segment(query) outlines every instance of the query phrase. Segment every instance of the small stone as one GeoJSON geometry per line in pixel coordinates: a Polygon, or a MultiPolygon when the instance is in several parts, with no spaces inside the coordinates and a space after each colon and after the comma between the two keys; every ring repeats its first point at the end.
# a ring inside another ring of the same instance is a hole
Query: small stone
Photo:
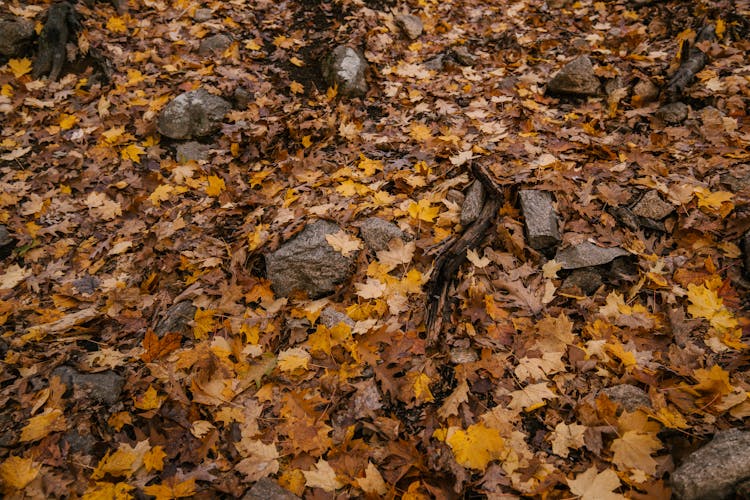
{"type": "Polygon", "coordinates": [[[399,239],[403,240],[408,239],[403,231],[396,225],[392,223],[376,217],[370,217],[361,222],[359,226],[361,235],[367,247],[374,252],[389,249],[388,243],[393,239],[399,239]]]}
{"type": "Polygon", "coordinates": [[[24,19],[17,18],[11,19],[0,20],[0,56],[13,57],[22,55],[27,51],[35,36],[34,25],[32,22],[24,19]]]}
{"type": "Polygon", "coordinates": [[[194,320],[196,308],[189,299],[177,303],[173,305],[164,312],[154,328],[154,332],[158,337],[162,337],[168,333],[178,333],[184,336],[189,334],[192,330],[191,322],[194,320]]]}
{"type": "Polygon", "coordinates": [[[0,224],[0,259],[4,258],[11,254],[17,242],[12,236],[5,225],[0,224]]]}
{"type": "Polygon", "coordinates": [[[667,124],[680,124],[688,117],[688,106],[681,102],[673,102],[675,103],[670,103],[663,106],[656,111],[655,116],[659,119],[667,124]]]}
{"type": "Polygon", "coordinates": [[[255,482],[242,498],[242,500],[297,500],[300,498],[277,484],[273,479],[266,477],[255,482]]]}
{"type": "Polygon", "coordinates": [[[473,349],[466,347],[452,347],[449,353],[450,357],[450,361],[455,364],[461,364],[474,362],[478,360],[478,356],[477,352],[473,349]]]}
{"type": "Polygon", "coordinates": [[[588,268],[576,269],[565,279],[559,289],[563,292],[580,290],[582,292],[586,295],[591,295],[603,284],[601,275],[593,269],[588,268]]]}
{"type": "Polygon", "coordinates": [[[606,394],[609,399],[617,403],[626,412],[631,413],[639,409],[651,407],[651,402],[647,393],[643,390],[631,384],[622,384],[606,388],[602,391],[606,394]]]}
{"type": "Polygon", "coordinates": [[[444,54],[438,54],[438,55],[428,60],[424,63],[424,67],[428,70],[437,71],[442,71],[445,66],[445,58],[444,54]]]}
{"type": "Polygon", "coordinates": [[[319,220],[309,224],[291,240],[283,244],[274,252],[265,255],[266,275],[271,282],[273,291],[280,296],[285,296],[296,290],[306,291],[311,297],[316,298],[332,293],[338,285],[350,276],[357,256],[356,250],[345,257],[328,243],[325,236],[338,233],[341,229],[337,224],[327,221],[319,220]]]}
{"type": "Polygon", "coordinates": [[[594,73],[594,69],[590,59],[586,56],[580,56],[567,64],[554,76],[547,86],[547,92],[554,95],[594,96],[598,94],[601,85],[599,80],[594,73]]]}
{"type": "Polygon", "coordinates": [[[673,473],[671,479],[673,492],[678,499],[685,500],[709,500],[734,498],[733,494],[737,485],[750,478],[750,432],[734,429],[729,429],[716,434],[711,442],[687,456],[683,463],[673,473]]]}
{"type": "Polygon", "coordinates": [[[474,181],[469,187],[463,202],[460,217],[460,222],[462,226],[467,226],[476,220],[480,214],[484,203],[485,193],[482,183],[478,181],[474,181]]]}
{"type": "Polygon", "coordinates": [[[454,60],[459,64],[465,66],[471,66],[474,64],[475,60],[474,56],[469,53],[468,49],[464,46],[456,46],[451,49],[451,53],[454,60]]]}
{"type": "Polygon", "coordinates": [[[340,95],[353,97],[362,96],[366,94],[368,87],[365,79],[365,75],[367,68],[367,64],[363,55],[357,50],[351,47],[344,45],[339,45],[323,60],[322,72],[325,79],[330,86],[336,86],[340,95]]]}
{"type": "Polygon", "coordinates": [[[86,455],[92,454],[93,447],[96,445],[97,441],[91,434],[81,434],[76,430],[70,430],[63,435],[63,440],[70,448],[70,452],[86,455]]]}
{"type": "Polygon", "coordinates": [[[211,9],[205,8],[198,8],[193,15],[193,19],[198,22],[204,22],[209,20],[213,17],[213,13],[211,9]]]}
{"type": "Polygon", "coordinates": [[[178,96],[165,106],[159,114],[157,127],[160,133],[173,139],[187,139],[206,136],[219,130],[225,115],[230,109],[229,103],[220,97],[210,94],[204,88],[199,90],[186,92],[178,96]]]}
{"type": "Polygon", "coordinates": [[[646,104],[654,101],[658,99],[660,91],[659,87],[654,84],[651,80],[647,79],[641,80],[634,86],[634,94],[640,104],[646,104]]]}
{"type": "Polygon", "coordinates": [[[321,312],[319,318],[319,322],[328,328],[332,328],[341,323],[347,324],[348,326],[352,327],[356,324],[349,316],[330,307],[326,307],[321,312]]]}
{"type": "Polygon", "coordinates": [[[605,248],[600,247],[590,242],[586,241],[577,245],[558,251],[554,259],[561,264],[563,269],[574,269],[597,266],[609,263],[618,257],[629,255],[628,252],[617,247],[605,248]]]}
{"type": "Polygon", "coordinates": [[[176,159],[178,163],[183,164],[189,161],[204,161],[208,159],[208,148],[207,146],[195,141],[192,141],[178,144],[176,148],[176,159]]]}
{"type": "Polygon", "coordinates": [[[52,376],[58,376],[61,380],[63,384],[70,388],[74,388],[83,392],[92,399],[109,404],[113,404],[119,401],[120,395],[125,382],[123,377],[111,370],[95,373],[82,373],[69,366],[59,366],[52,371],[52,376]]]}
{"type": "Polygon", "coordinates": [[[77,279],[72,282],[74,288],[80,293],[86,295],[90,295],[94,293],[99,287],[100,281],[96,276],[86,275],[81,278],[77,279]]]}
{"type": "Polygon", "coordinates": [[[254,97],[252,93],[243,87],[239,87],[235,89],[233,96],[236,108],[242,110],[247,108],[248,104],[252,101],[254,97]]]}
{"type": "Polygon", "coordinates": [[[529,244],[533,248],[538,250],[558,245],[561,240],[558,225],[557,215],[554,209],[552,195],[548,191],[534,190],[520,190],[519,195],[521,207],[524,215],[526,232],[529,244]]]}
{"type": "Polygon", "coordinates": [[[657,190],[650,190],[633,206],[632,211],[636,216],[643,217],[658,221],[663,219],[675,211],[672,204],[663,201],[657,190]]]}
{"type": "Polygon", "coordinates": [[[407,14],[401,14],[396,16],[394,20],[396,24],[404,33],[409,39],[414,40],[418,38],[423,33],[423,25],[422,21],[418,16],[407,14]]]}
{"type": "Polygon", "coordinates": [[[224,34],[219,33],[205,38],[201,42],[198,51],[199,55],[206,57],[219,55],[225,51],[232,43],[232,38],[224,34]]]}

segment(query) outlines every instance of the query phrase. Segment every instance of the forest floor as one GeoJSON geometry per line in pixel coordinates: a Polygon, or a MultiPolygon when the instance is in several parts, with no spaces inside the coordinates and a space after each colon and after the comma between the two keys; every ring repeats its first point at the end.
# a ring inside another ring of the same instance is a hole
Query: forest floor
{"type": "MultiPolygon", "coordinates": [[[[746,429],[750,403],[748,295],[739,240],[750,227],[750,78],[747,3],[724,1],[408,1],[132,0],[121,15],[110,4],[76,5],[82,24],[77,50],[96,49],[112,62],[111,83],[89,85],[90,73],[65,71],[57,82],[31,77],[33,53],[0,66],[0,219],[16,242],[0,263],[0,482],[5,498],[182,498],[239,497],[263,477],[304,498],[359,497],[446,498],[512,495],[546,498],[668,498],[674,470],[721,429],[746,429]],[[359,249],[358,222],[374,216],[397,224],[410,240],[377,254],[362,247],[353,276],[328,297],[276,296],[265,274],[264,258],[315,218],[336,221],[359,249]],[[426,288],[437,254],[462,233],[460,195],[473,179],[471,164],[482,164],[502,192],[501,206],[485,237],[459,268],[449,290],[449,310],[435,343],[425,339],[426,288]],[[554,196],[564,248],[587,242],[626,250],[628,256],[594,270],[596,285],[587,293],[562,287],[569,275],[550,254],[529,247],[517,198],[519,189],[547,190],[554,196]],[[175,142],[156,132],[156,115],[178,93],[201,87],[234,104],[219,132],[204,139],[206,160],[179,162],[175,142]],[[709,61],[679,98],[689,107],[684,122],[665,123],[657,117],[667,83],[702,27],[714,25],[717,38],[698,45],[709,61]],[[318,61],[341,42],[361,49],[369,63],[367,96],[341,97],[322,80],[318,61]],[[544,86],[565,63],[585,53],[608,92],[586,98],[549,96],[544,86]],[[674,208],[657,229],[622,222],[611,209],[631,206],[650,191],[674,208]],[[219,32],[234,40],[224,52],[209,58],[197,54],[201,39],[219,32]],[[420,16],[425,30],[414,40],[405,37],[393,17],[406,12],[420,16]],[[172,305],[188,301],[191,318],[166,318],[172,305]],[[325,325],[321,312],[341,312],[342,323],[325,325]],[[442,53],[446,64],[437,70],[427,64],[442,53]],[[206,21],[194,20],[198,8],[212,9],[206,21]]],[[[10,0],[4,6],[41,26],[47,2],[10,0]]]]}

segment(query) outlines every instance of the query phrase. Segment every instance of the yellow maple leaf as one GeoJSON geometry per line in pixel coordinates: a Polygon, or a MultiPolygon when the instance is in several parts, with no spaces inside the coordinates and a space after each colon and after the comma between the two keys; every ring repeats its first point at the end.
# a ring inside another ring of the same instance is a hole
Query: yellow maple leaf
{"type": "Polygon", "coordinates": [[[154,409],[159,408],[162,402],[165,398],[163,397],[159,397],[157,391],[150,385],[143,395],[135,398],[134,406],[139,409],[144,410],[150,410],[154,409]]]}
{"type": "Polygon", "coordinates": [[[341,230],[336,233],[326,235],[326,240],[331,247],[336,251],[341,253],[344,257],[348,257],[350,253],[354,252],[362,248],[361,240],[355,237],[350,236],[349,234],[342,230],[341,230]]]}
{"type": "Polygon", "coordinates": [[[369,461],[367,467],[365,470],[365,477],[356,479],[357,484],[366,494],[375,495],[382,497],[386,495],[388,487],[379,471],[378,471],[377,467],[370,462],[369,461]]]}
{"type": "Polygon", "coordinates": [[[420,220],[427,222],[432,222],[439,213],[439,207],[433,207],[427,199],[421,199],[417,202],[411,202],[408,208],[408,212],[411,217],[420,220]]]}
{"type": "Polygon", "coordinates": [[[193,496],[195,493],[196,486],[194,477],[187,480],[177,483],[173,480],[160,484],[156,484],[144,487],[143,490],[146,494],[151,495],[156,497],[156,500],[170,500],[178,498],[183,498],[193,496]]]}
{"type": "Polygon", "coordinates": [[[196,309],[194,316],[194,324],[193,333],[196,339],[201,340],[206,339],[210,333],[213,333],[216,328],[216,319],[214,318],[215,310],[211,309],[196,309]]]}
{"type": "Polygon", "coordinates": [[[583,425],[575,424],[567,424],[560,422],[555,428],[555,430],[552,434],[550,439],[552,446],[553,453],[562,457],[567,458],[569,454],[569,449],[578,449],[584,445],[584,434],[588,427],[583,425]]]}
{"type": "Polygon", "coordinates": [[[124,16],[115,16],[108,19],[106,26],[107,30],[114,33],[127,33],[127,27],[126,20],[124,16]]]}
{"type": "Polygon", "coordinates": [[[19,440],[21,442],[27,442],[36,441],[46,436],[52,432],[57,431],[65,430],[67,424],[64,416],[61,410],[57,409],[48,408],[45,412],[29,419],[27,423],[23,428],[19,440]]]}
{"type": "Polygon", "coordinates": [[[162,471],[164,467],[164,460],[167,456],[163,449],[163,447],[159,445],[152,447],[148,452],[145,453],[143,460],[144,465],[147,471],[162,471]]]}
{"type": "Polygon", "coordinates": [[[108,452],[101,460],[91,476],[92,479],[100,479],[109,474],[114,477],[119,477],[123,476],[128,477],[134,472],[137,467],[139,457],[133,450],[128,447],[124,447],[117,450],[113,453],[108,452]]]}
{"type": "Polygon", "coordinates": [[[607,469],[598,474],[595,464],[591,468],[580,474],[573,480],[568,479],[567,482],[572,493],[576,495],[582,500],[624,500],[626,496],[612,492],[621,486],[620,480],[615,471],[607,469]]]}
{"type": "Polygon", "coordinates": [[[305,148],[309,148],[312,144],[311,135],[304,135],[301,141],[302,146],[305,148]]]}
{"type": "Polygon", "coordinates": [[[102,136],[108,144],[113,144],[117,142],[119,138],[125,134],[125,127],[113,127],[101,133],[102,136]]]}
{"type": "Polygon", "coordinates": [[[15,456],[9,456],[0,466],[0,483],[14,489],[19,490],[23,489],[32,481],[36,478],[40,471],[41,467],[34,465],[32,459],[23,458],[15,456]]]}
{"type": "Polygon", "coordinates": [[[375,299],[383,296],[388,286],[375,278],[368,278],[365,283],[355,283],[356,294],[363,299],[375,299]]]}
{"type": "Polygon", "coordinates": [[[359,154],[360,160],[358,164],[358,168],[363,171],[366,176],[370,176],[374,175],[378,171],[383,171],[383,162],[380,160],[375,160],[367,158],[364,154],[359,154]]]}
{"type": "Polygon", "coordinates": [[[328,462],[323,459],[319,459],[313,470],[307,471],[302,471],[306,481],[306,485],[311,488],[320,488],[329,493],[345,485],[337,479],[335,472],[328,462]]]}
{"type": "Polygon", "coordinates": [[[135,489],[135,487],[123,482],[116,483],[116,484],[105,482],[97,482],[88,488],[81,498],[81,500],[129,500],[133,498],[129,492],[135,489]]]}
{"type": "Polygon", "coordinates": [[[20,59],[12,59],[8,61],[8,65],[14,75],[16,79],[18,79],[27,74],[31,72],[32,66],[31,60],[27,58],[20,59]]]}
{"type": "Polygon", "coordinates": [[[725,371],[718,365],[713,365],[709,370],[703,369],[695,369],[693,376],[699,383],[690,387],[695,391],[704,394],[723,396],[731,393],[734,389],[729,380],[729,372],[725,371]]]}
{"type": "Polygon", "coordinates": [[[278,358],[278,366],[280,370],[287,372],[292,372],[298,370],[305,370],[308,368],[311,357],[307,351],[301,348],[291,348],[279,353],[278,358]]]}
{"type": "Polygon", "coordinates": [[[637,431],[627,431],[620,437],[614,440],[610,448],[614,453],[612,461],[620,470],[625,471],[631,469],[639,470],[649,475],[654,475],[657,465],[656,460],[650,455],[663,447],[662,443],[656,438],[653,435],[637,431]]]}
{"type": "Polygon", "coordinates": [[[434,401],[434,398],[430,390],[429,385],[431,382],[429,376],[421,372],[409,372],[407,375],[412,393],[413,393],[417,401],[425,403],[434,401]]]}
{"type": "Polygon", "coordinates": [[[219,177],[211,174],[208,178],[208,185],[206,188],[206,194],[211,197],[216,197],[220,195],[224,191],[226,187],[225,183],[223,179],[219,177]]]}
{"type": "Polygon", "coordinates": [[[418,122],[416,122],[411,124],[410,131],[410,136],[414,139],[418,141],[423,142],[427,140],[432,138],[432,133],[430,127],[418,122]]]}
{"type": "Polygon", "coordinates": [[[301,67],[305,65],[304,61],[303,61],[295,56],[294,56],[290,58],[290,62],[293,64],[298,67],[301,67]]]}
{"type": "Polygon", "coordinates": [[[58,123],[62,131],[63,130],[68,130],[72,128],[76,124],[78,120],[77,116],[70,114],[62,113],[59,118],[58,123]]]}
{"type": "Polygon", "coordinates": [[[292,93],[297,94],[303,93],[305,89],[303,85],[296,81],[292,81],[289,86],[292,93]]]}
{"type": "Polygon", "coordinates": [[[125,160],[130,160],[136,163],[140,163],[140,156],[145,154],[145,150],[140,146],[136,144],[131,144],[121,150],[121,158],[125,160]]]}
{"type": "Polygon", "coordinates": [[[491,461],[504,458],[508,452],[505,446],[505,442],[498,430],[487,427],[481,422],[468,427],[465,431],[459,428],[452,427],[447,430],[439,430],[435,432],[435,437],[441,438],[441,434],[445,436],[445,442],[449,445],[453,452],[456,460],[460,465],[474,469],[484,471],[491,461]]]}
{"type": "Polygon", "coordinates": [[[509,408],[520,411],[522,409],[527,412],[530,412],[545,405],[545,399],[556,399],[558,396],[548,388],[546,383],[530,384],[523,389],[511,392],[510,395],[512,399],[508,406],[509,408]]]}
{"type": "Polygon", "coordinates": [[[698,207],[704,209],[709,212],[718,214],[723,218],[727,216],[734,208],[732,200],[734,196],[732,193],[724,191],[718,191],[714,192],[702,187],[695,187],[694,192],[698,199],[698,207]]]}

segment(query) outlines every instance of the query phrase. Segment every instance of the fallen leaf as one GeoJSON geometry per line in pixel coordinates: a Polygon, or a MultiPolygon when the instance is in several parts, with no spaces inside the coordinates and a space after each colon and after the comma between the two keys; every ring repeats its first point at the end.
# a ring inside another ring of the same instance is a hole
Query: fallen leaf
{"type": "Polygon", "coordinates": [[[567,480],[568,485],[573,493],[583,500],[619,500],[627,498],[612,491],[622,486],[616,472],[610,469],[606,469],[600,473],[597,473],[596,466],[592,466],[584,472],[576,476],[575,480],[567,480]]]}
{"type": "Polygon", "coordinates": [[[320,458],[311,471],[302,471],[306,482],[306,486],[312,488],[320,488],[327,492],[334,492],[335,490],[344,486],[342,482],[337,479],[335,472],[328,462],[320,458]]]}

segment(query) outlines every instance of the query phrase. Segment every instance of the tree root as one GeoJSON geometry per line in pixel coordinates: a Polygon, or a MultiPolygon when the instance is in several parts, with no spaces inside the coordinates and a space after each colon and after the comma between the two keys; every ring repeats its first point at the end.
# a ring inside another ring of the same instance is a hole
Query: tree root
{"type": "Polygon", "coordinates": [[[705,41],[712,41],[716,40],[716,35],[714,25],[707,25],[701,29],[696,38],[695,42],[689,48],[685,45],[686,50],[683,49],[680,66],[667,85],[666,90],[666,94],[671,102],[678,101],[686,86],[692,82],[698,72],[704,68],[708,61],[708,56],[701,50],[697,46],[698,43],[705,41]]]}
{"type": "Polygon", "coordinates": [[[66,44],[74,39],[80,26],[76,12],[73,6],[67,2],[60,2],[53,5],[49,8],[46,21],[40,37],[37,56],[34,63],[33,74],[35,80],[42,76],[48,76],[50,81],[56,81],[61,74],[63,66],[67,59],[66,44]]]}
{"type": "Polygon", "coordinates": [[[479,216],[462,234],[449,245],[436,257],[431,277],[426,288],[427,298],[425,324],[427,348],[435,348],[441,336],[443,322],[450,317],[450,310],[448,298],[448,291],[458,269],[466,258],[466,251],[479,245],[487,234],[490,227],[494,225],[497,213],[502,203],[502,192],[500,187],[493,179],[485,167],[475,163],[472,167],[473,174],[483,185],[487,194],[486,199],[479,216]]]}

